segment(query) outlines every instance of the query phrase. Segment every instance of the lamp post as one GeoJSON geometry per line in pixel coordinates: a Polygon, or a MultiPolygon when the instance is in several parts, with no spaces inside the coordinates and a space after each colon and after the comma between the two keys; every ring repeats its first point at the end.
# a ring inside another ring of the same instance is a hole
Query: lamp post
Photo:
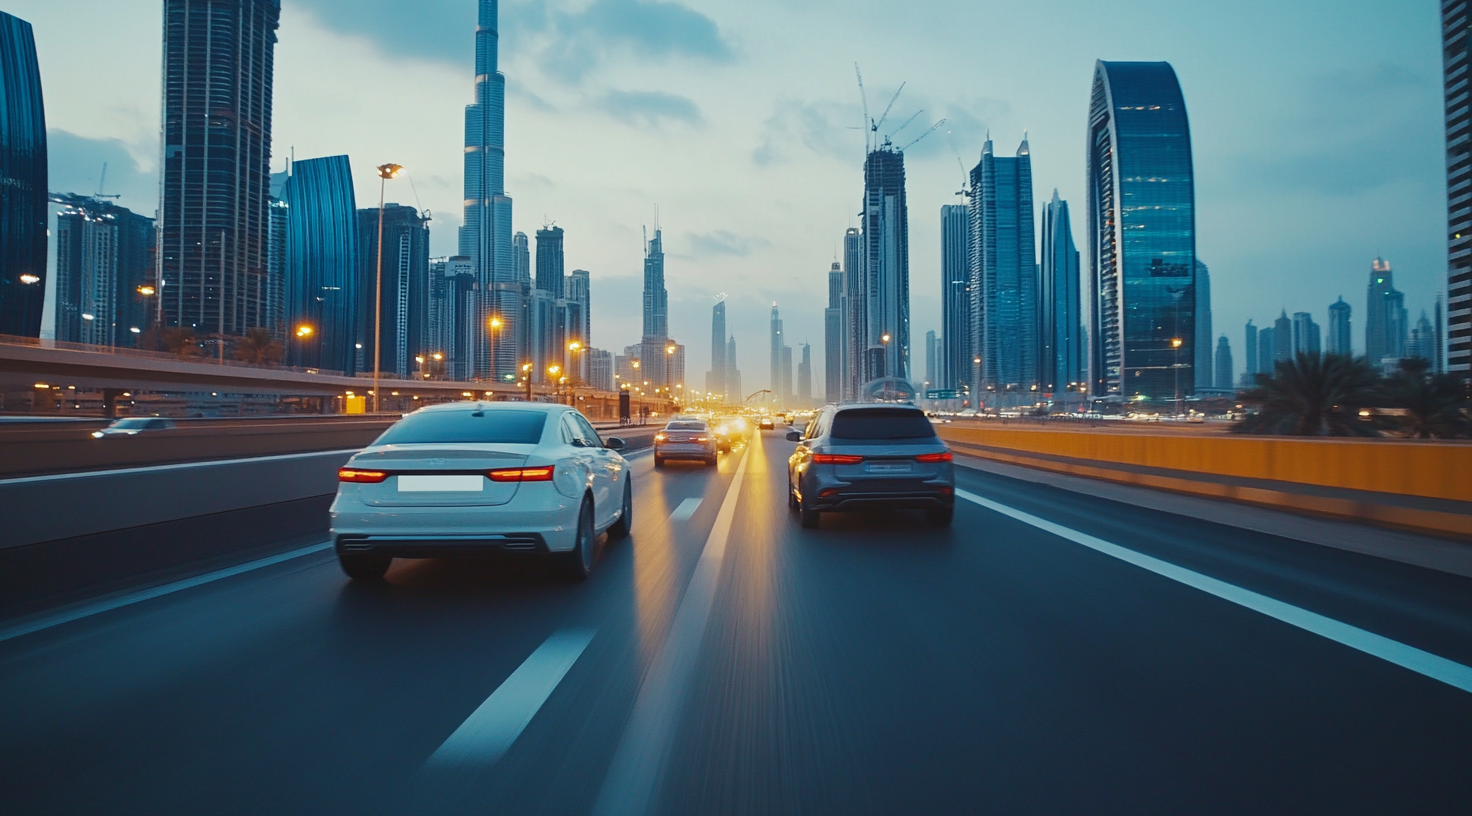
{"type": "Polygon", "coordinates": [[[380,192],[380,202],[377,232],[377,264],[375,294],[375,331],[374,354],[373,409],[375,415],[380,409],[379,391],[381,359],[382,285],[383,233],[386,181],[395,177],[404,168],[392,163],[378,166],[377,171],[381,179],[380,192]]]}
{"type": "Polygon", "coordinates": [[[498,371],[496,365],[496,339],[503,324],[502,320],[497,315],[492,315],[488,320],[488,330],[490,334],[489,342],[490,354],[490,371],[492,382],[499,381],[498,371]]]}
{"type": "Polygon", "coordinates": [[[1180,369],[1179,356],[1180,349],[1183,344],[1183,340],[1180,337],[1172,338],[1171,343],[1174,353],[1174,362],[1173,366],[1175,386],[1175,412],[1178,417],[1181,412],[1181,392],[1179,378],[1180,369]]]}
{"type": "Polygon", "coordinates": [[[526,381],[526,402],[532,402],[532,371],[533,365],[530,363],[526,363],[521,367],[526,381]]]}
{"type": "MultiPolygon", "coordinates": [[[[313,326],[305,325],[299,325],[295,331],[295,335],[300,341],[299,345],[302,351],[304,351],[306,338],[310,337],[314,332],[313,326]]],[[[288,343],[291,337],[288,334],[288,343]]]]}

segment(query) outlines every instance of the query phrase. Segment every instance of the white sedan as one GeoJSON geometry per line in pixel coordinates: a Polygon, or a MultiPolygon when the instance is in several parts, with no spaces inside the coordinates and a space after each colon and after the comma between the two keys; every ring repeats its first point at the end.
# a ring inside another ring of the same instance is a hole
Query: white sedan
{"type": "Polygon", "coordinates": [[[622,439],[603,440],[581,414],[567,406],[531,403],[458,402],[424,408],[404,417],[339,470],[339,491],[331,509],[331,533],[342,568],[352,579],[380,581],[395,558],[449,557],[496,551],[539,553],[554,557],[569,576],[579,581],[590,573],[597,555],[596,536],[605,531],[614,539],[629,535],[632,518],[632,487],[628,463],[618,452],[625,447],[622,439]]]}

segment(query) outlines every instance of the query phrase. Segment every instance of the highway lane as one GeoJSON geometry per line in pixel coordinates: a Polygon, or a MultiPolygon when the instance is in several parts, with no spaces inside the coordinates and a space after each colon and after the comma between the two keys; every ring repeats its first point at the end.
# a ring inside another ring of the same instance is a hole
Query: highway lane
{"type": "MultiPolygon", "coordinates": [[[[1472,755],[1472,695],[973,504],[960,502],[953,530],[926,530],[909,513],[826,518],[821,530],[802,530],[785,508],[783,462],[792,445],[772,433],[711,471],[694,466],[654,471],[647,455],[636,458],[635,535],[607,547],[591,580],[572,586],[525,562],[400,562],[383,589],[348,585],[328,554],[309,555],[0,643],[0,805],[7,813],[198,812],[627,813],[633,777],[648,782],[653,813],[1181,812],[1466,812],[1472,795],[1464,780],[1472,755]],[[445,767],[425,762],[481,710],[532,713],[515,735],[500,760],[445,767]],[[562,676],[535,661],[579,631],[593,634],[562,676]],[[712,560],[717,520],[741,472],[722,557],[712,560]],[[697,564],[712,570],[707,619],[701,611],[697,564]],[[700,624],[693,640],[678,633],[689,620],[700,624]]],[[[1472,664],[1472,581],[963,469],[958,486],[993,501],[1465,664],[1472,664]]]]}

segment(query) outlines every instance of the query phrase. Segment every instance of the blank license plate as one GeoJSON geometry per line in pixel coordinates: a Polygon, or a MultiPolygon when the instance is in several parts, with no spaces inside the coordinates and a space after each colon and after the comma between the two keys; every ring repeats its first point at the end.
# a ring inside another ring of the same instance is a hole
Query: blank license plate
{"type": "Polygon", "coordinates": [[[884,474],[907,473],[911,472],[912,468],[909,463],[867,463],[864,470],[869,473],[884,474]]]}
{"type": "Polygon", "coordinates": [[[479,492],[483,490],[485,479],[483,475],[407,475],[397,477],[397,488],[399,492],[479,492]]]}

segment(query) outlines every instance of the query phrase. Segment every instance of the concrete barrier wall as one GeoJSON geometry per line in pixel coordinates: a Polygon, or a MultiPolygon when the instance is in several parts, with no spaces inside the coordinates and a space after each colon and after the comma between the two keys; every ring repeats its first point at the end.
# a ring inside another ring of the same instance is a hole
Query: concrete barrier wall
{"type": "Polygon", "coordinates": [[[939,432],[945,440],[1024,453],[1051,455],[1108,464],[1136,466],[1363,491],[1459,501],[1472,501],[1472,444],[1376,440],[1167,435],[974,427],[943,425],[939,432]]]}

